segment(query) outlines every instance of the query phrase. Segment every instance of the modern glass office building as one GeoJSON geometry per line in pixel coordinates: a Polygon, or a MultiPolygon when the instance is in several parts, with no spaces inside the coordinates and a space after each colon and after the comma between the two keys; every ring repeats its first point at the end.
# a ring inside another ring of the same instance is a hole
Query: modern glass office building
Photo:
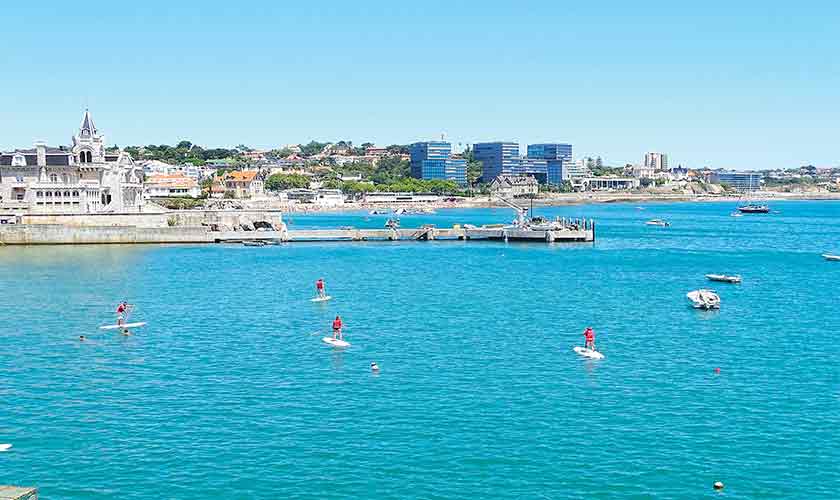
{"type": "Polygon", "coordinates": [[[473,152],[475,160],[482,162],[482,181],[489,183],[498,176],[502,174],[518,174],[516,170],[520,163],[518,159],[519,155],[519,148],[518,143],[510,142],[493,142],[489,143],[477,143],[473,145],[473,152]]]}
{"type": "Polygon", "coordinates": [[[527,157],[549,160],[553,160],[564,159],[570,161],[572,160],[572,145],[563,143],[548,143],[544,144],[530,144],[527,148],[527,157]]]}
{"type": "Polygon", "coordinates": [[[451,144],[447,142],[435,141],[433,142],[421,142],[410,145],[409,149],[411,160],[411,176],[418,179],[431,180],[452,180],[461,185],[466,185],[466,160],[451,157],[451,144]]]}
{"type": "Polygon", "coordinates": [[[712,174],[712,182],[721,184],[725,183],[742,192],[755,191],[759,190],[761,186],[762,175],[758,173],[748,172],[716,172],[712,174]]]}

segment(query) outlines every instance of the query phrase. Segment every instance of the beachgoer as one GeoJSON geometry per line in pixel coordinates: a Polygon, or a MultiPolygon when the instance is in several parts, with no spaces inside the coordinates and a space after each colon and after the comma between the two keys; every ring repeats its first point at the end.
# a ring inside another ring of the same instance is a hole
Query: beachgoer
{"type": "Polygon", "coordinates": [[[333,339],[339,338],[338,339],[343,341],[342,326],[342,321],[338,314],[332,324],[333,332],[333,339]]]}
{"type": "Polygon", "coordinates": [[[378,372],[380,369],[378,365],[374,360],[372,363],[371,361],[371,370],[374,372],[378,372]]]}
{"type": "Polygon", "coordinates": [[[318,296],[322,298],[326,296],[325,291],[325,286],[323,278],[319,278],[316,282],[316,289],[318,296]]]}
{"type": "Polygon", "coordinates": [[[590,349],[594,351],[595,349],[595,335],[594,331],[591,327],[587,327],[583,334],[585,337],[585,348],[590,349]]]}

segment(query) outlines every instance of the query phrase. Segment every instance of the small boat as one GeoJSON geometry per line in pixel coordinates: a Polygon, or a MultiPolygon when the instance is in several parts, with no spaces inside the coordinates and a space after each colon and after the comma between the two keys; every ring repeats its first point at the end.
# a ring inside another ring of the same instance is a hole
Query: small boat
{"type": "Polygon", "coordinates": [[[243,246],[257,247],[261,247],[266,245],[267,244],[263,241],[259,240],[255,240],[251,241],[247,240],[242,242],[243,246]]]}
{"type": "Polygon", "coordinates": [[[739,275],[729,275],[709,274],[704,275],[708,280],[712,281],[730,283],[735,284],[739,284],[742,280],[739,275]]]}
{"type": "Polygon", "coordinates": [[[390,212],[383,210],[371,210],[369,213],[369,215],[386,215],[390,212]]]}
{"type": "Polygon", "coordinates": [[[701,289],[693,291],[686,294],[687,298],[692,302],[692,306],[696,309],[709,310],[720,308],[720,298],[715,291],[707,289],[701,289]]]}
{"type": "Polygon", "coordinates": [[[765,205],[760,205],[751,203],[746,205],[738,207],[738,211],[742,213],[756,213],[754,214],[763,213],[769,213],[770,211],[769,207],[765,205]]]}
{"type": "Polygon", "coordinates": [[[825,260],[832,261],[840,261],[840,255],[824,254],[822,254],[822,256],[825,260]]]}
{"type": "Polygon", "coordinates": [[[651,226],[668,227],[671,225],[666,221],[661,219],[653,219],[648,221],[644,224],[651,226]]]}
{"type": "Polygon", "coordinates": [[[732,217],[742,217],[743,215],[742,213],[738,212],[734,212],[729,215],[732,217]]]}

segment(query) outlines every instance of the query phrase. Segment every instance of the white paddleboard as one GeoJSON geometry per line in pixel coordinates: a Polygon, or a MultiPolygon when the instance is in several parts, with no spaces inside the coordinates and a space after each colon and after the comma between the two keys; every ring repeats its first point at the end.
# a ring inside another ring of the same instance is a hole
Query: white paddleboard
{"type": "Polygon", "coordinates": [[[572,349],[580,355],[592,359],[603,359],[605,355],[595,350],[590,349],[583,347],[577,346],[572,349]]]}
{"type": "Polygon", "coordinates": [[[322,341],[335,347],[347,347],[351,345],[350,343],[342,340],[334,339],[331,337],[323,337],[322,341]]]}
{"type": "Polygon", "coordinates": [[[333,297],[329,296],[326,296],[322,297],[316,297],[310,300],[313,302],[324,302],[329,300],[333,297]]]}
{"type": "Polygon", "coordinates": [[[121,329],[126,328],[133,328],[140,327],[146,325],[146,322],[136,322],[134,323],[127,323],[120,325],[110,325],[100,326],[99,328],[103,330],[121,329]]]}
{"type": "Polygon", "coordinates": [[[12,448],[12,444],[0,444],[0,452],[6,451],[12,448]]]}

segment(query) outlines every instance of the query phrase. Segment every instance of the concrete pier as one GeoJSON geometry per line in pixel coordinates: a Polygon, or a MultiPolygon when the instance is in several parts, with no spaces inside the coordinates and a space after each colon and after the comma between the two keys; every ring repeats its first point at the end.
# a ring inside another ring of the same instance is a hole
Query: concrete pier
{"type": "Polygon", "coordinates": [[[4,486],[0,486],[0,500],[38,500],[37,488],[26,487],[4,486]]]}
{"type": "Polygon", "coordinates": [[[589,221],[580,225],[558,230],[533,230],[499,226],[487,227],[467,227],[439,228],[431,227],[396,229],[359,229],[353,228],[335,229],[289,230],[282,225],[280,230],[265,230],[243,231],[219,230],[206,226],[184,226],[147,228],[131,226],[93,226],[75,227],[52,224],[22,224],[0,225],[0,245],[122,244],[234,243],[247,241],[294,242],[357,241],[421,241],[444,240],[481,240],[522,241],[548,243],[557,242],[593,242],[595,238],[594,224],[589,221]]]}

